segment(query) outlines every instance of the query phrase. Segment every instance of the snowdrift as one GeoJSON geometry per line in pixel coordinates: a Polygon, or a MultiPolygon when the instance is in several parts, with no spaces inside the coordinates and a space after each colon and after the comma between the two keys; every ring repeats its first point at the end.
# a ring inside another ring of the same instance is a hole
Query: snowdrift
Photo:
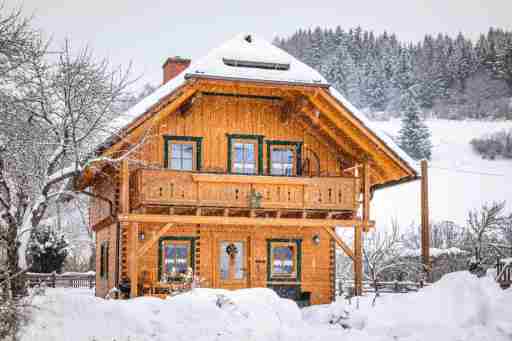
{"type": "Polygon", "coordinates": [[[119,341],[160,340],[308,340],[355,340],[457,340],[462,341],[485,340],[512,340],[512,290],[500,290],[490,277],[479,279],[464,271],[447,275],[437,283],[417,293],[388,295],[377,298],[375,307],[371,307],[372,295],[361,298],[358,310],[355,298],[350,305],[341,300],[330,305],[309,307],[301,311],[293,301],[282,299],[269,289],[246,289],[234,291],[215,289],[196,289],[189,293],[164,300],[156,298],[139,298],[127,301],[104,300],[93,296],[91,291],[80,289],[48,289],[46,295],[35,297],[32,318],[23,331],[22,340],[54,341],[73,340],[119,341]],[[352,329],[344,329],[338,324],[330,324],[347,311],[349,316],[346,322],[352,329]]]}
{"type": "Polygon", "coordinates": [[[374,295],[362,298],[360,302],[360,309],[356,309],[357,301],[352,299],[352,305],[347,305],[343,302],[338,302],[328,306],[318,307],[312,307],[304,309],[304,317],[306,321],[317,324],[326,323],[336,319],[347,311],[349,315],[348,324],[354,328],[363,330],[371,335],[385,336],[392,339],[419,340],[512,340],[512,290],[501,290],[490,276],[479,279],[467,272],[455,272],[444,276],[441,280],[417,293],[385,295],[377,298],[374,308],[370,305],[374,295]]]}

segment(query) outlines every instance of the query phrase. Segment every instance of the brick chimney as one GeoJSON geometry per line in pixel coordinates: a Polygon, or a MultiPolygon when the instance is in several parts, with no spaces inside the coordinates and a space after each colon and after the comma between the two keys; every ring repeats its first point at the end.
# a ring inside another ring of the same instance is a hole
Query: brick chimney
{"type": "Polygon", "coordinates": [[[174,78],[190,65],[191,61],[192,60],[179,57],[178,55],[174,57],[169,57],[163,65],[163,84],[167,83],[170,80],[174,78]]]}

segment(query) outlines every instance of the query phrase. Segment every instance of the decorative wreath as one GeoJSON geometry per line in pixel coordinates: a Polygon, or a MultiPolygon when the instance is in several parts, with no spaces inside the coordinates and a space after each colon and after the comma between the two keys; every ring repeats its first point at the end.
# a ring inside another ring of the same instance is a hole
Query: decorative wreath
{"type": "Polygon", "coordinates": [[[229,256],[234,257],[238,252],[238,250],[235,244],[231,243],[229,244],[228,244],[226,248],[226,252],[229,256]]]}

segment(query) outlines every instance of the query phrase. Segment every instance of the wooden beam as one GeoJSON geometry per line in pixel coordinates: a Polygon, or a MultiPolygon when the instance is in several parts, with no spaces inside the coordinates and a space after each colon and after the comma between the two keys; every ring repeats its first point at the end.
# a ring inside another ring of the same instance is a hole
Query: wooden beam
{"type": "Polygon", "coordinates": [[[331,237],[345,253],[348,256],[353,260],[354,258],[354,254],[352,250],[350,248],[335,232],[336,231],[331,228],[326,226],[324,226],[324,228],[331,237]]]}
{"type": "Polygon", "coordinates": [[[97,231],[115,223],[115,218],[111,216],[109,216],[101,220],[97,223],[90,228],[94,231],[97,231]]]}
{"type": "Polygon", "coordinates": [[[361,161],[361,155],[360,151],[354,149],[354,145],[350,144],[347,139],[344,139],[339,136],[326,124],[318,117],[316,117],[316,114],[309,110],[304,110],[303,113],[305,115],[313,122],[320,131],[326,135],[331,139],[343,150],[352,158],[357,161],[361,161]]]}
{"type": "MultiPolygon", "coordinates": [[[[353,113],[350,113],[349,109],[343,106],[329,93],[323,88],[320,92],[319,96],[327,102],[340,113],[343,114],[347,113],[350,115],[343,115],[350,123],[361,131],[367,133],[365,134],[369,139],[369,140],[378,146],[378,149],[385,151],[386,155],[391,159],[404,171],[409,175],[414,175],[417,173],[412,168],[403,162],[396,153],[389,148],[380,138],[376,136],[374,132],[367,127],[358,119],[357,119],[353,113]]],[[[338,121],[332,114],[328,109],[325,114],[334,122],[338,121]]],[[[318,102],[314,97],[312,100],[318,102]]]]}
{"type": "Polygon", "coordinates": [[[389,148],[377,139],[372,131],[360,122],[342,106],[328,94],[321,89],[319,96],[316,98],[309,96],[310,101],[322,112],[323,116],[327,118],[329,122],[333,123],[336,128],[341,131],[352,141],[357,141],[357,146],[364,151],[364,154],[371,155],[378,165],[386,168],[386,181],[396,180],[402,178],[407,175],[417,174],[410,168],[401,168],[404,164],[389,148]]]}
{"type": "Polygon", "coordinates": [[[428,164],[426,160],[422,160],[421,163],[421,224],[422,234],[421,232],[422,240],[421,248],[422,250],[422,258],[423,264],[429,272],[431,268],[430,255],[430,236],[429,213],[428,178],[428,164]]]}
{"type": "Polygon", "coordinates": [[[133,298],[138,296],[138,263],[137,252],[138,246],[139,224],[135,223],[131,225],[131,230],[130,228],[131,238],[131,247],[129,251],[130,257],[130,263],[131,267],[130,272],[130,297],[133,298]]]}
{"type": "Polygon", "coordinates": [[[129,191],[130,187],[129,176],[129,164],[127,159],[124,159],[121,164],[121,182],[120,205],[120,213],[124,214],[129,213],[130,209],[129,191]]]}
{"type": "MultiPolygon", "coordinates": [[[[261,226],[266,227],[270,226],[293,227],[317,227],[332,226],[351,228],[356,224],[361,225],[363,221],[359,220],[320,219],[280,218],[282,219],[272,218],[231,217],[227,216],[206,216],[184,215],[169,215],[147,214],[125,214],[119,216],[119,221],[124,222],[153,223],[199,224],[214,225],[245,226],[261,226]]],[[[369,222],[369,227],[373,226],[373,222],[369,222]]]]}
{"type": "Polygon", "coordinates": [[[196,174],[191,174],[192,178],[195,182],[216,183],[220,183],[224,184],[228,183],[271,184],[277,185],[281,184],[286,185],[317,185],[320,177],[306,178],[306,177],[266,176],[256,176],[221,174],[206,174],[194,173],[196,174]]]}
{"type": "Polygon", "coordinates": [[[354,294],[357,296],[362,296],[363,267],[362,262],[362,225],[355,225],[354,230],[354,255],[353,262],[354,270],[355,290],[354,294]]]}
{"type": "Polygon", "coordinates": [[[192,97],[197,91],[197,86],[194,84],[188,84],[176,91],[176,97],[161,101],[156,105],[151,108],[144,114],[134,122],[120,132],[120,140],[116,142],[102,153],[102,156],[108,156],[120,150],[123,145],[128,139],[129,134],[132,140],[137,140],[137,138],[153,127],[156,127],[161,120],[178,109],[181,105],[192,97]]]}
{"type": "Polygon", "coordinates": [[[150,250],[153,245],[158,242],[158,240],[168,232],[169,232],[171,228],[176,224],[172,223],[168,223],[156,233],[155,234],[151,239],[151,240],[146,242],[137,252],[137,258],[139,258],[143,256],[146,252],[150,250]]]}
{"type": "Polygon", "coordinates": [[[371,188],[370,179],[369,163],[366,159],[363,163],[362,173],[363,189],[363,224],[366,226],[369,221],[370,215],[370,186],[371,188]]]}

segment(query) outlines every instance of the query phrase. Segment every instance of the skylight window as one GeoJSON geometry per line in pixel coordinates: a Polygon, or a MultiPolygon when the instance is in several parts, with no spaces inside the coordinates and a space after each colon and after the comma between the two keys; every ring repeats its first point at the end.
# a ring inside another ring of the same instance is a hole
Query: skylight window
{"type": "Polygon", "coordinates": [[[280,70],[284,71],[290,69],[290,64],[288,63],[261,62],[242,60],[223,58],[224,64],[229,66],[236,67],[255,68],[259,69],[276,70],[280,70]]]}

